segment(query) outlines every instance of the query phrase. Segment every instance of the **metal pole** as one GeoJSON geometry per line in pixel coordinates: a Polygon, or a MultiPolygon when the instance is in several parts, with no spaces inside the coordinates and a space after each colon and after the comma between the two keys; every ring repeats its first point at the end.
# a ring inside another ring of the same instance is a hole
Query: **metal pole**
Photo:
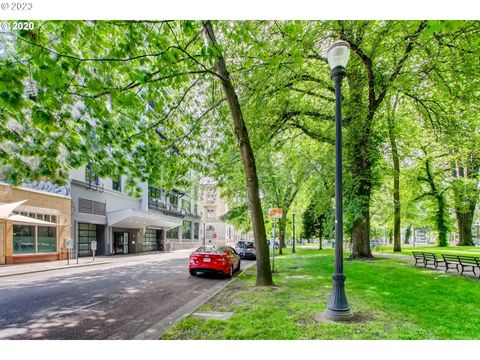
{"type": "Polygon", "coordinates": [[[274,220],[273,234],[272,249],[272,272],[274,272],[275,258],[275,250],[276,232],[276,217],[274,220]]]}
{"type": "Polygon", "coordinates": [[[335,86],[336,116],[336,138],[335,143],[336,165],[335,203],[336,216],[335,221],[335,271],[333,277],[333,292],[325,314],[326,318],[337,321],[342,320],[346,320],[352,317],[352,313],[349,306],[345,291],[345,277],[343,273],[343,217],[342,160],[342,124],[341,103],[342,101],[341,88],[342,81],[346,74],[345,68],[341,66],[337,66],[332,71],[332,76],[335,86]]]}
{"type": "Polygon", "coordinates": [[[204,221],[204,227],[203,231],[204,229],[204,234],[203,245],[206,245],[206,224],[204,221]]]}
{"type": "Polygon", "coordinates": [[[295,240],[296,242],[295,237],[295,213],[292,213],[292,218],[293,216],[292,222],[292,226],[293,240],[292,249],[292,253],[295,253],[295,240]]]}
{"type": "Polygon", "coordinates": [[[75,234],[75,240],[76,258],[76,262],[78,265],[79,261],[79,252],[78,235],[77,228],[78,230],[77,221],[74,221],[74,225],[75,227],[72,232],[73,233],[75,234]]]}

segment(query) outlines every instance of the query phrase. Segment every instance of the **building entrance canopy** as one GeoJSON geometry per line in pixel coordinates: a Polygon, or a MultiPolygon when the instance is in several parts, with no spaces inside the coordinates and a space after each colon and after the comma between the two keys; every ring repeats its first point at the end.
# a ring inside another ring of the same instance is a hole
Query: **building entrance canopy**
{"type": "Polygon", "coordinates": [[[142,228],[153,227],[158,228],[163,227],[168,229],[180,226],[182,223],[182,219],[177,218],[164,215],[141,211],[133,209],[125,209],[107,213],[107,221],[109,226],[129,228],[142,228]]]}

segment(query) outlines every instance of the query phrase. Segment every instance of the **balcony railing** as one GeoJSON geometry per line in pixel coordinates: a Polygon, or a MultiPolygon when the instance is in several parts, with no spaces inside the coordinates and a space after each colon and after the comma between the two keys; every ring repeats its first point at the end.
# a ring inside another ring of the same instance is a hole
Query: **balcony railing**
{"type": "Polygon", "coordinates": [[[165,214],[179,217],[183,218],[186,214],[186,213],[182,208],[180,211],[176,205],[166,203],[158,199],[153,198],[149,198],[149,209],[150,209],[163,212],[165,214]]]}
{"type": "Polygon", "coordinates": [[[191,211],[187,211],[186,214],[191,217],[195,217],[198,218],[202,217],[197,213],[199,212],[191,211]]]}
{"type": "Polygon", "coordinates": [[[87,181],[87,189],[90,189],[96,191],[103,192],[104,190],[104,184],[94,180],[92,180],[91,179],[87,181]]]}

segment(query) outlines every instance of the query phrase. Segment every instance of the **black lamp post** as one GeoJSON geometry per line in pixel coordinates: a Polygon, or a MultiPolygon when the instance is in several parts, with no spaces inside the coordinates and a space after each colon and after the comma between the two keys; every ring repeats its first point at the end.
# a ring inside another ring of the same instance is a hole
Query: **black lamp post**
{"type": "Polygon", "coordinates": [[[345,277],[343,273],[343,216],[342,171],[342,125],[341,104],[342,100],[341,89],[342,81],[346,74],[345,68],[348,62],[350,51],[350,47],[348,43],[344,41],[337,41],[327,50],[327,57],[335,87],[336,111],[336,138],[335,143],[336,165],[335,207],[336,212],[335,223],[335,271],[333,277],[333,292],[324,315],[327,319],[337,321],[348,320],[353,316],[349,306],[345,291],[345,277]]]}
{"type": "Polygon", "coordinates": [[[295,237],[295,213],[292,213],[292,228],[293,238],[292,249],[292,253],[295,253],[295,240],[296,242],[295,237]]]}

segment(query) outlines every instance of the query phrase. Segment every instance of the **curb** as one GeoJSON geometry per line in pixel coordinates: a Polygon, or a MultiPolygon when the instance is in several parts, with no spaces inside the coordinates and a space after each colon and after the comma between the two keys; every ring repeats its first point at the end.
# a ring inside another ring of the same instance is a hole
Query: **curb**
{"type": "Polygon", "coordinates": [[[164,334],[167,331],[172,327],[184,319],[191,315],[200,307],[223,290],[239,276],[246,272],[251,267],[257,263],[252,262],[252,264],[245,268],[236,276],[224,283],[223,282],[213,287],[206,292],[195,298],[152,326],[134,337],[134,340],[159,340],[164,334]]]}
{"type": "Polygon", "coordinates": [[[6,274],[2,274],[1,273],[0,278],[5,277],[21,275],[36,273],[52,271],[58,270],[71,269],[81,267],[93,266],[98,265],[110,264],[113,262],[95,262],[97,263],[93,263],[68,265],[62,267],[56,268],[52,268],[36,270],[27,271],[15,273],[6,274]]]}

